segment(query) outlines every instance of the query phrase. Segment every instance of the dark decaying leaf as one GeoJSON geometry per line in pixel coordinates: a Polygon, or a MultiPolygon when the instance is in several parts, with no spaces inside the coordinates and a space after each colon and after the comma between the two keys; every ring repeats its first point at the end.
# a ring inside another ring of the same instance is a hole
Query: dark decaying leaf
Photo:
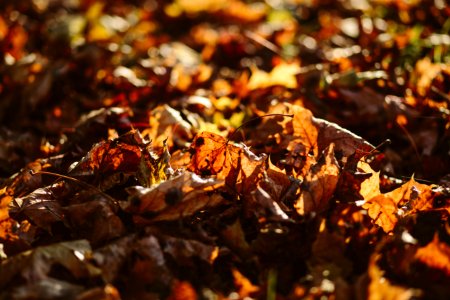
{"type": "Polygon", "coordinates": [[[39,227],[51,232],[51,227],[53,223],[64,221],[64,213],[60,204],[53,193],[53,190],[58,190],[58,184],[38,189],[23,197],[15,197],[10,209],[10,213],[16,216],[22,214],[28,218],[32,222],[39,227]]]}
{"type": "Polygon", "coordinates": [[[77,282],[85,280],[86,283],[99,278],[102,271],[87,261],[88,257],[91,255],[91,248],[89,244],[86,240],[78,240],[76,241],[66,242],[37,248],[17,255],[1,262],[0,275],[2,292],[1,296],[12,295],[18,299],[41,298],[55,299],[64,298],[73,298],[86,288],[77,282]],[[58,273],[54,274],[60,267],[62,272],[67,272],[68,277],[64,280],[52,277],[59,276],[58,273]],[[14,284],[17,279],[22,283],[18,286],[14,284]]]}
{"type": "Polygon", "coordinates": [[[125,233],[125,227],[121,219],[117,215],[117,208],[113,202],[112,204],[110,199],[101,195],[92,196],[93,200],[77,204],[74,204],[64,207],[64,211],[65,219],[69,227],[74,231],[75,237],[88,239],[93,244],[100,244],[108,240],[119,237],[125,233]]]}

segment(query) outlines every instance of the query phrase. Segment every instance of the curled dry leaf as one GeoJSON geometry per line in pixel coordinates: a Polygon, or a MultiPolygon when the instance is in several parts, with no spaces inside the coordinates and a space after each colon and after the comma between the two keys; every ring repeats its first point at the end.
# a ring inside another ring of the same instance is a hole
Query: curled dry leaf
{"type": "Polygon", "coordinates": [[[355,152],[359,152],[363,154],[367,154],[374,149],[374,146],[359,136],[355,134],[350,131],[345,129],[334,123],[327,121],[323,119],[313,117],[313,122],[318,128],[318,147],[320,152],[333,142],[335,145],[335,150],[336,156],[338,153],[340,157],[347,158],[354,154],[355,152]]]}
{"type": "Polygon", "coordinates": [[[142,217],[152,221],[175,220],[184,217],[190,216],[202,209],[219,205],[226,201],[220,194],[214,191],[224,186],[224,181],[220,179],[212,178],[205,179],[191,172],[187,171],[179,175],[148,189],[141,188],[134,191],[130,196],[125,209],[130,212],[142,218],[137,218],[138,222],[146,222],[142,217]]]}
{"type": "Polygon", "coordinates": [[[0,240],[17,240],[17,232],[14,232],[13,228],[18,225],[17,221],[10,217],[9,208],[15,197],[23,196],[37,189],[43,185],[42,179],[42,175],[35,173],[49,168],[52,165],[43,160],[39,160],[30,163],[17,174],[13,176],[6,182],[4,187],[0,190],[0,240]]]}
{"type": "Polygon", "coordinates": [[[135,171],[140,161],[141,154],[140,149],[137,145],[132,145],[118,141],[105,141],[99,143],[93,147],[83,159],[70,171],[73,176],[89,176],[99,172],[105,173],[118,171],[117,172],[135,171]]]}
{"type": "Polygon", "coordinates": [[[317,141],[319,134],[318,128],[312,123],[312,114],[309,110],[298,107],[295,107],[295,113],[292,122],[292,139],[287,146],[289,153],[287,159],[287,163],[293,165],[300,170],[299,174],[305,175],[313,164],[315,163],[319,152],[317,141]]]}
{"type": "Polygon", "coordinates": [[[10,209],[10,213],[15,215],[22,214],[28,218],[32,222],[36,225],[46,230],[51,233],[51,227],[54,223],[64,221],[64,213],[60,204],[54,194],[54,191],[58,189],[62,184],[55,184],[53,185],[37,189],[31,193],[23,197],[14,198],[10,209]]]}
{"type": "Polygon", "coordinates": [[[320,213],[326,209],[329,201],[332,197],[336,188],[339,178],[340,171],[338,163],[334,155],[334,144],[331,144],[327,150],[323,152],[323,155],[316,164],[312,166],[308,174],[307,173],[301,187],[300,196],[293,206],[299,214],[302,215],[308,214],[313,212],[320,213]]]}
{"type": "Polygon", "coordinates": [[[311,165],[315,164],[321,152],[329,147],[333,142],[336,155],[344,164],[348,158],[358,152],[363,154],[368,153],[374,149],[372,145],[357,135],[341,127],[334,123],[318,118],[314,117],[310,110],[297,105],[281,104],[273,108],[274,113],[285,113],[294,114],[293,118],[283,125],[283,134],[280,138],[280,142],[289,152],[286,159],[286,163],[295,167],[300,175],[303,176],[307,173],[311,165]]]}
{"type": "Polygon", "coordinates": [[[290,219],[287,215],[281,208],[279,204],[274,200],[269,193],[264,190],[261,186],[258,186],[256,190],[252,191],[251,196],[252,200],[252,204],[250,209],[254,211],[255,215],[258,217],[267,217],[271,219],[284,220],[290,219]]]}
{"type": "Polygon", "coordinates": [[[168,105],[164,104],[153,109],[149,118],[150,129],[146,129],[141,133],[145,136],[148,136],[156,147],[162,147],[164,142],[167,140],[167,147],[172,148],[175,144],[177,145],[184,146],[188,141],[192,139],[192,125],[185,121],[182,117],[179,111],[174,109],[168,105]]]}

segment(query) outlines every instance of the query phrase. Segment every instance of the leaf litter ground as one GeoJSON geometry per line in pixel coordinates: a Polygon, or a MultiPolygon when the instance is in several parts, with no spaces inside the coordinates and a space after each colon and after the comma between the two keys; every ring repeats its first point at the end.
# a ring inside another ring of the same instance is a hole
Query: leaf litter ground
{"type": "Polygon", "coordinates": [[[183,1],[41,1],[3,1],[0,5],[0,122],[0,299],[433,299],[448,299],[450,292],[450,125],[449,10],[444,1],[183,1]]]}

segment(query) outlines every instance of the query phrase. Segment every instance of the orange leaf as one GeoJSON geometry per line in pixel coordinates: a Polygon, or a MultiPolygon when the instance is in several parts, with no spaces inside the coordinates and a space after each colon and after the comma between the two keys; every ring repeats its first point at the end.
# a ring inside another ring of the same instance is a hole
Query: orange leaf
{"type": "Polygon", "coordinates": [[[264,169],[264,165],[266,156],[257,156],[250,151],[247,147],[234,145],[229,144],[222,136],[208,132],[202,132],[196,136],[192,143],[191,150],[193,154],[191,161],[187,169],[203,176],[216,175],[218,179],[225,179],[228,186],[235,187],[239,193],[248,192],[256,188],[256,184],[264,169]]]}
{"type": "Polygon", "coordinates": [[[171,300],[194,300],[198,299],[196,291],[190,283],[186,281],[180,281],[176,280],[172,287],[171,295],[166,299],[171,300]]]}
{"type": "Polygon", "coordinates": [[[371,199],[376,196],[380,195],[380,181],[379,172],[375,172],[370,166],[369,164],[361,160],[362,161],[359,161],[357,165],[358,171],[361,171],[365,173],[371,173],[372,175],[361,183],[359,194],[364,198],[363,199],[367,200],[371,199]]]}
{"type": "Polygon", "coordinates": [[[448,276],[450,276],[450,246],[445,243],[440,241],[438,233],[437,235],[436,233],[432,241],[424,247],[419,248],[415,254],[415,258],[431,268],[438,269],[444,272],[448,276]]]}
{"type": "Polygon", "coordinates": [[[374,221],[378,225],[383,228],[384,232],[391,232],[394,228],[396,224],[398,219],[397,214],[398,209],[395,202],[391,198],[382,194],[377,196],[376,196],[364,204],[362,207],[368,210],[368,214],[374,221]]]}
{"type": "Polygon", "coordinates": [[[379,190],[379,176],[377,172],[373,176],[365,180],[361,185],[360,193],[367,201],[363,204],[363,208],[367,209],[369,215],[377,225],[381,226],[386,233],[392,231],[399,217],[405,214],[411,214],[423,210],[432,209],[434,194],[432,191],[432,186],[421,184],[412,179],[393,191],[383,194],[376,195],[379,190]]]}
{"type": "Polygon", "coordinates": [[[259,291],[259,287],[252,284],[250,280],[243,275],[240,271],[234,268],[233,267],[232,272],[234,280],[234,283],[238,290],[238,293],[241,299],[243,299],[251,296],[255,293],[259,291]]]}
{"type": "Polygon", "coordinates": [[[294,206],[298,213],[302,215],[313,212],[322,212],[327,206],[329,201],[332,197],[337,185],[339,177],[339,166],[334,156],[334,144],[331,144],[327,151],[323,153],[323,156],[318,163],[311,167],[310,171],[306,176],[301,188],[300,196],[294,206]]]}
{"type": "Polygon", "coordinates": [[[390,299],[392,300],[397,299],[410,299],[418,297],[421,295],[421,291],[416,289],[409,288],[402,286],[393,284],[388,278],[384,277],[384,270],[381,269],[378,264],[381,259],[381,254],[376,253],[371,256],[368,268],[369,282],[367,299],[371,300],[390,299]]]}

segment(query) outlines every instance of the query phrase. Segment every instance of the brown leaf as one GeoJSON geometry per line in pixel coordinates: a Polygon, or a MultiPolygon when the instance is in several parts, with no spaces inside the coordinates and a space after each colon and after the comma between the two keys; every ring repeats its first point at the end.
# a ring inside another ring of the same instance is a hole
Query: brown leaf
{"type": "MultiPolygon", "coordinates": [[[[39,297],[38,292],[43,294],[52,293],[49,289],[54,290],[54,285],[47,284],[53,282],[61,287],[60,293],[69,297],[73,291],[73,285],[67,282],[56,280],[50,276],[54,275],[52,269],[56,266],[63,266],[68,273],[74,278],[80,280],[85,279],[93,279],[100,275],[100,270],[89,263],[85,258],[90,255],[91,248],[89,244],[86,240],[64,242],[34,249],[20,254],[3,261],[0,270],[0,288],[3,290],[16,287],[19,292],[23,286],[25,293],[33,293],[34,287],[36,293],[33,298],[39,297]],[[21,284],[17,285],[16,281],[19,277],[21,284]]],[[[79,292],[85,288],[78,285],[77,292],[79,292]]]]}
{"type": "Polygon", "coordinates": [[[30,163],[17,174],[7,181],[4,186],[0,191],[0,239],[7,241],[18,241],[17,231],[12,229],[19,224],[10,217],[9,211],[8,209],[15,197],[23,196],[39,188],[42,184],[42,175],[34,173],[44,170],[51,166],[44,160],[39,160],[30,163]]]}
{"type": "Polygon", "coordinates": [[[80,238],[88,239],[93,245],[97,245],[114,238],[121,236],[125,231],[125,227],[121,220],[117,215],[117,208],[110,200],[102,195],[90,196],[93,198],[91,201],[70,205],[64,208],[65,215],[70,227],[76,234],[80,238]]]}
{"type": "Polygon", "coordinates": [[[315,118],[309,110],[298,105],[280,104],[272,110],[277,113],[285,113],[294,114],[293,119],[285,124],[284,123],[280,144],[285,147],[289,152],[286,159],[288,165],[292,165],[299,170],[300,175],[305,175],[308,171],[311,165],[315,164],[320,153],[329,147],[332,142],[335,146],[334,150],[338,157],[344,162],[356,152],[367,153],[375,148],[362,138],[343,128],[335,124],[319,118],[315,118]]]}
{"type": "Polygon", "coordinates": [[[309,110],[296,106],[291,107],[295,112],[292,122],[292,138],[287,145],[287,149],[289,152],[287,158],[287,164],[294,165],[299,170],[301,175],[306,175],[311,166],[316,163],[316,159],[319,153],[318,144],[319,130],[313,123],[313,115],[309,110]]]}
{"type": "MultiPolygon", "coordinates": [[[[137,189],[134,194],[131,194],[126,210],[132,213],[153,221],[170,220],[175,220],[180,218],[189,216],[202,209],[219,205],[225,201],[224,198],[214,191],[224,186],[224,181],[219,179],[212,178],[204,179],[193,173],[187,171],[179,175],[161,183],[149,189],[137,189]]],[[[138,218],[139,222],[145,222],[143,218],[138,218]]]]}
{"type": "Polygon", "coordinates": [[[313,122],[318,128],[318,148],[320,152],[327,147],[332,143],[336,144],[335,145],[335,153],[345,158],[347,158],[352,155],[356,152],[368,153],[374,149],[374,147],[364,139],[348,130],[345,129],[334,123],[318,118],[313,117],[313,122]]]}
{"type": "Polygon", "coordinates": [[[37,189],[31,193],[23,197],[15,198],[12,206],[9,211],[13,215],[23,214],[33,223],[51,233],[51,227],[53,223],[64,221],[64,213],[60,204],[54,194],[54,191],[58,189],[62,184],[53,184],[55,185],[37,189]]]}
{"type": "Polygon", "coordinates": [[[314,212],[319,213],[326,209],[329,201],[332,197],[336,188],[339,178],[340,171],[339,166],[334,156],[334,144],[331,144],[327,151],[323,151],[323,156],[319,159],[318,163],[311,167],[310,171],[305,177],[304,181],[301,186],[301,190],[300,195],[294,206],[297,211],[300,215],[303,215],[314,212]]]}
{"type": "Polygon", "coordinates": [[[252,201],[250,202],[248,210],[250,210],[253,214],[259,218],[268,218],[272,220],[285,220],[289,219],[288,215],[287,215],[276,201],[272,198],[270,194],[265,191],[259,184],[256,190],[252,191],[251,196],[252,201]]]}

